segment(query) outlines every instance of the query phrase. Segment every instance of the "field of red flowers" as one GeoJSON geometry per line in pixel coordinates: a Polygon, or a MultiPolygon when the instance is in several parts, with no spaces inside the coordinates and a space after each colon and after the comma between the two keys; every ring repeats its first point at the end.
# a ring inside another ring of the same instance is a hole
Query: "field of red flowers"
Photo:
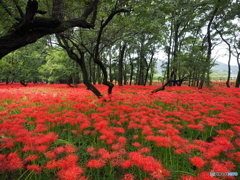
{"type": "MultiPolygon", "coordinates": [[[[27,88],[19,85],[6,85],[0,84],[0,180],[115,180],[201,180],[236,179],[240,177],[228,176],[210,176],[210,172],[240,172],[240,91],[236,88],[205,88],[201,90],[191,87],[166,87],[166,90],[153,94],[149,93],[157,87],[149,86],[131,86],[115,87],[112,95],[98,99],[82,85],[77,88],[71,88],[64,85],[36,85],[30,84],[27,88]]],[[[96,87],[102,92],[107,92],[106,87],[100,85],[96,87]]]]}

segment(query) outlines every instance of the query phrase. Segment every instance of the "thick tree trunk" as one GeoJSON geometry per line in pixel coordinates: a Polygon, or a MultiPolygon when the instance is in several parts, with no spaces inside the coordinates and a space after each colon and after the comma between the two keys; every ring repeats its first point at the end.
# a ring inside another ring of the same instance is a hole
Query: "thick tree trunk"
{"type": "Polygon", "coordinates": [[[20,80],[20,82],[19,80],[20,84],[26,87],[27,86],[27,82],[26,84],[24,80],[20,80]]]}
{"type": "Polygon", "coordinates": [[[98,4],[98,0],[91,1],[90,5],[86,6],[85,10],[81,17],[76,18],[65,21],[62,22],[55,18],[51,18],[35,17],[36,14],[40,12],[38,9],[38,4],[37,0],[28,0],[27,9],[26,7],[26,12],[22,18],[18,18],[18,23],[13,25],[11,29],[8,34],[0,38],[0,59],[9,53],[24,46],[35,42],[44,36],[65,31],[66,30],[73,27],[90,28],[94,28],[94,23],[88,23],[86,20],[89,15],[94,11],[95,11],[98,4]]]}

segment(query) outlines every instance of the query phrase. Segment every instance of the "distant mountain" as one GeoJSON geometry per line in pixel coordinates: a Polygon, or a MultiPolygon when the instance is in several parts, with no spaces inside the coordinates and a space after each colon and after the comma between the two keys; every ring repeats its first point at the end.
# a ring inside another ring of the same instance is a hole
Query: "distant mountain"
{"type": "MultiPolygon", "coordinates": [[[[211,71],[212,70],[214,72],[228,73],[228,65],[224,63],[217,61],[215,63],[216,65],[212,67],[211,71]]],[[[231,66],[231,74],[232,76],[236,76],[238,72],[238,66],[231,66]]],[[[161,62],[157,63],[157,71],[160,76],[162,73],[161,63],[159,63],[161,62]]]]}
{"type": "MultiPolygon", "coordinates": [[[[218,65],[213,66],[212,69],[213,72],[219,72],[228,73],[228,65],[224,63],[222,63],[218,61],[214,62],[218,65]]],[[[233,74],[237,74],[238,72],[238,66],[231,66],[231,72],[232,76],[233,74]]]]}

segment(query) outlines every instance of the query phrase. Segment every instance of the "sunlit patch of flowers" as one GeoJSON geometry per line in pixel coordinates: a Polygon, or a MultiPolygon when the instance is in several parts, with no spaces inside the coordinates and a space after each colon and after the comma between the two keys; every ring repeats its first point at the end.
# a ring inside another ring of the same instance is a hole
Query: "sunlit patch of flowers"
{"type": "MultiPolygon", "coordinates": [[[[150,86],[131,86],[115,87],[112,95],[98,99],[82,85],[77,88],[69,88],[65,85],[35,85],[31,84],[27,87],[22,87],[17,85],[7,86],[0,84],[0,176],[4,179],[21,179],[28,180],[32,179],[83,180],[100,180],[105,179],[134,180],[154,180],[169,179],[198,180],[237,179],[237,177],[224,176],[220,177],[211,177],[209,172],[240,172],[240,93],[238,88],[205,88],[201,90],[191,87],[166,87],[166,90],[153,94],[149,93],[156,87],[150,86]]],[[[99,85],[100,92],[107,92],[106,87],[99,85]]]]}

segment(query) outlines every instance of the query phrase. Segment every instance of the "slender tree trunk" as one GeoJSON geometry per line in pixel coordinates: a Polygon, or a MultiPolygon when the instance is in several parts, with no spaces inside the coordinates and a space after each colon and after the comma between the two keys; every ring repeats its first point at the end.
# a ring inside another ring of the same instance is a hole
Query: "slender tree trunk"
{"type": "Polygon", "coordinates": [[[171,24],[171,31],[170,36],[169,40],[170,38],[169,43],[169,47],[166,48],[168,60],[167,61],[167,73],[166,71],[167,75],[167,80],[171,79],[170,78],[170,70],[171,56],[172,41],[173,29],[171,24]]]}
{"type": "Polygon", "coordinates": [[[92,83],[95,85],[97,81],[96,78],[97,71],[96,70],[96,64],[92,64],[93,69],[92,76],[92,83]]]}
{"type": "MultiPolygon", "coordinates": [[[[205,62],[209,65],[210,64],[212,49],[211,33],[211,26],[215,17],[216,14],[219,8],[218,4],[217,7],[216,6],[212,13],[212,15],[209,21],[207,28],[207,38],[208,46],[207,57],[205,62]]],[[[203,85],[205,81],[205,75],[208,69],[209,71],[209,68],[208,68],[206,69],[204,69],[201,75],[200,83],[199,84],[198,89],[202,89],[203,87],[203,85]]],[[[220,2],[220,0],[217,1],[220,2]]]]}
{"type": "Polygon", "coordinates": [[[122,86],[123,78],[123,65],[124,55],[126,47],[126,43],[124,43],[122,47],[120,45],[119,56],[119,62],[118,66],[119,64],[118,69],[118,85],[121,86],[122,86]]]}
{"type": "Polygon", "coordinates": [[[239,59],[240,53],[238,53],[237,56],[238,69],[238,73],[235,85],[236,88],[239,88],[240,86],[240,64],[239,59]]]}
{"type": "Polygon", "coordinates": [[[149,64],[148,65],[146,61],[147,66],[146,73],[145,77],[144,86],[146,86],[149,72],[149,70],[152,65],[154,54],[154,52],[152,52],[152,53],[149,64]]]}
{"type": "Polygon", "coordinates": [[[145,59],[144,54],[144,47],[145,37],[143,36],[141,40],[140,54],[139,57],[139,66],[138,81],[138,85],[144,85],[144,57],[145,59]]]}
{"type": "Polygon", "coordinates": [[[113,83],[113,79],[112,70],[112,56],[111,49],[110,47],[110,52],[109,59],[110,57],[109,62],[109,74],[110,82],[113,83]]]}
{"type": "Polygon", "coordinates": [[[228,75],[226,83],[226,85],[229,89],[230,87],[230,83],[231,69],[230,63],[231,61],[231,55],[232,53],[231,46],[226,40],[226,38],[225,40],[221,32],[222,31],[220,31],[216,29],[220,36],[223,41],[227,44],[229,52],[228,67],[228,75]]]}
{"type": "Polygon", "coordinates": [[[131,56],[130,59],[130,68],[131,66],[130,73],[130,80],[129,85],[132,85],[133,74],[134,66],[133,68],[133,63],[131,59],[131,56]]]}

